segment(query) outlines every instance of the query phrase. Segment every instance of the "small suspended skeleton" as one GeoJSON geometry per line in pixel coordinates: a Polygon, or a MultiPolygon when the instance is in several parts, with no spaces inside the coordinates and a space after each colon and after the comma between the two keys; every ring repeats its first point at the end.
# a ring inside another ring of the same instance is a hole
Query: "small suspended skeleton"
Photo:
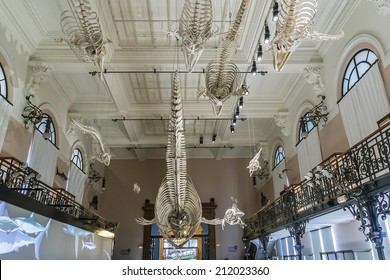
{"type": "Polygon", "coordinates": [[[243,222],[241,218],[246,214],[238,208],[237,204],[237,200],[232,197],[231,196],[232,203],[233,201],[232,207],[226,210],[223,220],[219,218],[211,220],[206,220],[202,218],[202,222],[213,225],[216,225],[221,224],[223,231],[224,229],[225,223],[228,223],[230,225],[240,225],[241,229],[245,227],[245,223],[243,222]]]}
{"type": "Polygon", "coordinates": [[[66,42],[79,59],[85,62],[93,62],[100,70],[101,76],[104,71],[104,60],[106,53],[106,44],[111,42],[109,39],[104,39],[102,31],[97,13],[93,11],[89,0],[70,0],[71,6],[71,10],[65,11],[61,14],[60,22],[64,36],[64,37],[54,39],[59,42],[66,42]]]}
{"type": "Polygon", "coordinates": [[[247,168],[249,169],[250,177],[252,177],[254,172],[261,169],[261,168],[260,164],[259,159],[262,149],[261,147],[260,149],[252,159],[249,163],[248,167],[247,168]]]}
{"type": "Polygon", "coordinates": [[[322,41],[327,40],[340,40],[345,34],[341,31],[335,35],[331,35],[315,32],[311,33],[311,30],[314,24],[314,20],[317,10],[317,0],[281,0],[279,17],[276,26],[275,36],[270,43],[270,47],[273,51],[274,68],[278,71],[281,71],[287,61],[292,53],[301,43],[303,39],[320,40],[322,41]]]}
{"type": "Polygon", "coordinates": [[[135,183],[133,187],[133,191],[138,194],[140,194],[138,193],[142,190],[141,189],[137,183],[135,183]]]}
{"type": "Polygon", "coordinates": [[[74,126],[76,127],[82,132],[87,135],[90,136],[91,140],[92,150],[93,155],[91,160],[95,159],[103,163],[107,166],[110,164],[111,155],[110,151],[108,147],[104,142],[100,134],[96,128],[82,124],[81,121],[75,119],[71,119],[71,130],[74,126]]]}

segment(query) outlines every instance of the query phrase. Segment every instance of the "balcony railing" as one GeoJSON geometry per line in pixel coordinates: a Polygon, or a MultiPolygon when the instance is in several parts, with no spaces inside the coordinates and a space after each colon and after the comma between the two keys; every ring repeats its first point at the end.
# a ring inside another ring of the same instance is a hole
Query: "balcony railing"
{"type": "MultiPolygon", "coordinates": [[[[74,220],[83,222],[79,224],[85,224],[88,228],[92,227],[112,232],[117,228],[117,223],[107,221],[100,216],[84,207],[75,201],[73,196],[61,190],[52,188],[39,180],[39,174],[35,171],[27,166],[23,163],[14,158],[0,158],[0,189],[12,190],[15,193],[20,194],[19,198],[24,197],[36,202],[38,205],[37,209],[41,209],[43,208],[38,206],[48,206],[58,211],[51,211],[48,213],[57,213],[66,214],[73,218],[66,221],[70,221],[74,220]]],[[[31,211],[34,209],[26,209],[31,211]]],[[[50,217],[55,219],[57,217],[50,217]]],[[[20,206],[24,208],[22,204],[20,206]]]]}
{"type": "MultiPolygon", "coordinates": [[[[364,191],[367,195],[367,192],[378,193],[390,188],[388,184],[383,185],[379,184],[369,184],[389,176],[390,166],[390,123],[379,129],[351,148],[346,152],[342,154],[336,154],[323,162],[311,171],[312,179],[307,179],[296,185],[289,190],[269,205],[245,220],[244,239],[248,240],[277,231],[288,226],[295,221],[301,221],[325,214],[343,207],[353,197],[359,196],[364,191]],[[363,189],[362,186],[370,186],[363,189]]],[[[389,194],[385,194],[385,197],[389,198],[389,194]]]]}

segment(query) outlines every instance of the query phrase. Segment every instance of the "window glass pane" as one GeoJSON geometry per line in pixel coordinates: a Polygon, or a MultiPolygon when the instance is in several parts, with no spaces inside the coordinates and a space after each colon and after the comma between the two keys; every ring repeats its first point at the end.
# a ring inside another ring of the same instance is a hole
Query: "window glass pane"
{"type": "Polygon", "coordinates": [[[2,67],[0,63],[0,95],[4,97],[5,98],[7,98],[7,88],[6,79],[3,68],[2,67]]]}
{"type": "Polygon", "coordinates": [[[359,64],[358,63],[357,69],[358,67],[359,78],[361,78],[364,74],[365,73],[366,73],[371,66],[370,64],[363,62],[359,64]]]}
{"type": "Polygon", "coordinates": [[[368,50],[364,51],[362,51],[356,54],[355,57],[355,61],[358,63],[362,61],[366,61],[368,56],[368,50]]]}
{"type": "Polygon", "coordinates": [[[363,50],[358,52],[351,60],[348,65],[344,75],[344,81],[342,87],[342,95],[345,95],[359,80],[365,73],[369,70],[373,63],[377,61],[377,56],[372,51],[367,49],[363,49],[363,50]],[[346,81],[349,81],[348,85],[346,81]]]}
{"type": "Polygon", "coordinates": [[[370,50],[367,60],[371,65],[377,60],[377,56],[372,52],[370,50]]]}
{"type": "Polygon", "coordinates": [[[282,147],[280,146],[276,149],[275,153],[274,162],[274,167],[276,167],[285,157],[284,151],[282,147]]]}
{"type": "Polygon", "coordinates": [[[349,80],[353,70],[355,66],[354,60],[352,60],[348,66],[346,71],[345,74],[344,78],[348,80],[349,80]]]}

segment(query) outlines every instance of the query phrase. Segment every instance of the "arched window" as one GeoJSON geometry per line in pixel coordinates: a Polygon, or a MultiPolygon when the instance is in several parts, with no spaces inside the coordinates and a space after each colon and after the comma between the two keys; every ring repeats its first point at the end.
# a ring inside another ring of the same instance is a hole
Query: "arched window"
{"type": "Polygon", "coordinates": [[[83,156],[81,150],[77,148],[75,148],[72,154],[71,162],[76,165],[79,169],[83,171],[83,156]]]}
{"type": "Polygon", "coordinates": [[[310,113],[306,113],[303,117],[303,121],[299,127],[299,142],[306,138],[308,133],[310,133],[310,131],[312,131],[315,126],[313,122],[308,118],[308,114],[310,113]],[[307,135],[304,135],[305,134],[307,135]]]}
{"type": "Polygon", "coordinates": [[[349,91],[363,76],[371,67],[375,63],[379,60],[377,57],[371,50],[367,49],[362,49],[354,55],[348,64],[343,77],[342,90],[342,97],[349,92],[349,91]]]}
{"type": "Polygon", "coordinates": [[[0,95],[6,99],[7,99],[8,95],[7,90],[7,83],[5,73],[3,68],[0,62],[0,95]]]}
{"type": "Polygon", "coordinates": [[[283,148],[280,146],[276,149],[274,159],[274,167],[275,167],[280,164],[285,157],[285,153],[283,148]]]}
{"type": "Polygon", "coordinates": [[[56,145],[56,138],[55,127],[51,117],[48,115],[44,113],[43,112],[41,121],[35,126],[37,130],[41,132],[44,139],[48,140],[54,145],[56,145]]]}

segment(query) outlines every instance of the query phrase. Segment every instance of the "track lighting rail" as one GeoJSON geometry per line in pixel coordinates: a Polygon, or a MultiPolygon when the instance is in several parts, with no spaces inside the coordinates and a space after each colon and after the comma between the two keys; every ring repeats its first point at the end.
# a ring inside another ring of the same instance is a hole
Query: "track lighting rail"
{"type": "MultiPolygon", "coordinates": [[[[174,74],[175,72],[189,74],[205,74],[206,70],[205,69],[199,70],[194,70],[190,72],[186,70],[159,70],[155,69],[151,70],[109,70],[105,69],[102,74],[174,74]]],[[[252,73],[253,75],[252,71],[224,71],[224,73],[241,73],[245,74],[248,73],[252,73]]],[[[97,71],[91,71],[88,73],[94,76],[98,74],[100,74],[103,72],[97,71]]],[[[268,73],[268,71],[259,71],[255,72],[263,76],[268,73]]]]}

